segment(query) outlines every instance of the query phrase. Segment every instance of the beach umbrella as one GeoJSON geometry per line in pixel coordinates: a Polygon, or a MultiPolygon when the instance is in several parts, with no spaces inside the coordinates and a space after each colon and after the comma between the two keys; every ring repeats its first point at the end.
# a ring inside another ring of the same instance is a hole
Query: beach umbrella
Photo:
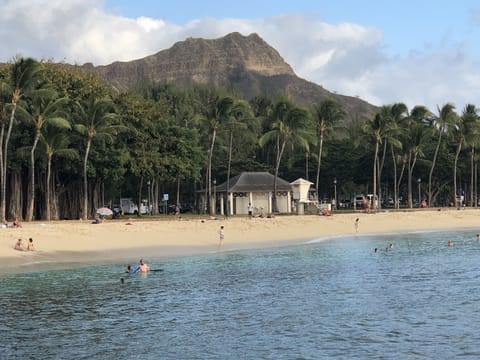
{"type": "Polygon", "coordinates": [[[113,211],[110,209],[106,207],[102,207],[98,209],[97,209],[96,213],[102,216],[109,216],[113,214],[113,211]]]}

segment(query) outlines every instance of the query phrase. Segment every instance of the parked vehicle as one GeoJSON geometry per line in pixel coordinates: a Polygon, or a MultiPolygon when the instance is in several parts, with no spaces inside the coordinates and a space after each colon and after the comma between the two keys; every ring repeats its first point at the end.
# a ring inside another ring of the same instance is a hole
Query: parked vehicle
{"type": "MultiPolygon", "coordinates": [[[[120,201],[120,207],[123,213],[126,214],[138,214],[139,210],[138,206],[136,203],[135,204],[131,198],[121,198],[120,201]]],[[[143,214],[147,214],[148,212],[148,204],[143,203],[142,201],[140,208],[140,213],[143,214]]]]}
{"type": "Polygon", "coordinates": [[[363,205],[363,203],[365,196],[362,194],[358,195],[356,195],[354,200],[355,204],[355,205],[357,208],[361,208],[363,205]]]}

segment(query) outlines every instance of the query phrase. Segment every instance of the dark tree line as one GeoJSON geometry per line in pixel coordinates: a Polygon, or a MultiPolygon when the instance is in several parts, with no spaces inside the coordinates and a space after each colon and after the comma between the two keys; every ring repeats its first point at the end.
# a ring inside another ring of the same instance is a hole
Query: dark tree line
{"type": "Polygon", "coordinates": [[[312,181],[319,202],[332,197],[334,180],[338,190],[338,200],[350,199],[357,193],[376,193],[379,199],[391,199],[396,206],[413,207],[419,198],[427,200],[430,206],[454,204],[461,195],[469,206],[477,206],[479,115],[472,103],[457,113],[454,104],[446,104],[433,111],[421,105],[410,109],[402,103],[386,105],[370,116],[346,113],[333,99],[322,99],[305,109],[282,95],[272,98],[260,96],[247,101],[223,90],[207,86],[179,88],[171,84],[138,84],[125,93],[116,93],[98,77],[75,66],[19,58],[0,68],[0,218],[40,219],[91,218],[99,206],[117,203],[120,197],[134,197],[138,203],[149,197],[155,214],[160,207],[162,194],[169,193],[172,203],[191,203],[199,211],[215,212],[215,205],[209,202],[203,209],[198,202],[198,191],[203,190],[206,199],[212,199],[212,184],[222,182],[244,171],[270,171],[276,176],[292,181],[299,177],[312,181]]]}

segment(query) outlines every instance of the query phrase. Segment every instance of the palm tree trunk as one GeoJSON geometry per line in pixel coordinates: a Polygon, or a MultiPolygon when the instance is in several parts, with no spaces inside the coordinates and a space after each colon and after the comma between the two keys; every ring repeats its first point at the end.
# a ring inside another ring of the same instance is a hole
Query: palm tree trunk
{"type": "Polygon", "coordinates": [[[471,153],[470,162],[471,168],[470,191],[470,206],[475,207],[477,207],[477,201],[474,201],[475,195],[474,176],[474,149],[473,145],[471,149],[471,153]]]}
{"type": "Polygon", "coordinates": [[[2,179],[1,183],[2,187],[2,192],[0,208],[0,215],[2,223],[6,220],[6,188],[7,172],[8,146],[13,126],[14,115],[16,111],[17,103],[16,101],[12,101],[12,105],[13,105],[9,122],[9,124],[5,140],[3,154],[3,167],[1,170],[1,175],[2,179]]]}
{"type": "Polygon", "coordinates": [[[231,161],[232,157],[233,137],[233,131],[230,131],[229,148],[228,164],[227,171],[226,193],[226,198],[227,216],[231,215],[231,212],[229,198],[230,200],[229,194],[230,186],[229,188],[230,182],[231,161]]]}
{"type": "Polygon", "coordinates": [[[83,192],[84,190],[83,199],[83,213],[82,218],[83,220],[87,220],[88,216],[88,190],[87,169],[87,163],[90,149],[92,140],[90,137],[87,142],[86,152],[85,153],[83,167],[83,192]]]}
{"type": "Polygon", "coordinates": [[[320,173],[321,161],[323,145],[323,131],[321,131],[320,134],[320,139],[319,148],[317,165],[316,182],[316,195],[317,203],[319,203],[319,179],[320,173]]]}
{"type": "Polygon", "coordinates": [[[207,198],[207,202],[210,216],[214,214],[214,205],[212,205],[211,197],[212,191],[211,187],[212,177],[212,163],[213,153],[216,137],[216,130],[214,129],[212,133],[212,140],[209,153],[208,160],[207,181],[207,187],[208,191],[207,198]]]}
{"type": "Polygon", "coordinates": [[[381,177],[386,157],[387,147],[387,140],[385,140],[383,150],[381,161],[377,163],[378,165],[378,198],[377,202],[378,202],[377,206],[381,209],[382,190],[381,185],[381,177]]]}
{"type": "MultiPolygon", "coordinates": [[[[3,188],[4,190],[3,184],[5,181],[5,179],[3,175],[3,171],[4,165],[3,167],[4,162],[3,155],[3,147],[5,132],[6,118],[2,117],[2,121],[0,135],[0,190],[3,194],[3,188]]],[[[3,207],[1,201],[0,203],[0,218],[3,210],[1,210],[3,207]]],[[[3,213],[3,217],[5,215],[4,211],[3,213]]]]}
{"type": "Polygon", "coordinates": [[[433,205],[431,201],[432,201],[432,191],[431,187],[433,171],[436,164],[436,161],[442,137],[443,129],[444,128],[440,128],[439,131],[439,136],[432,164],[429,174],[428,187],[428,205],[431,206],[433,205]]]}
{"type": "Polygon", "coordinates": [[[30,175],[29,190],[28,203],[26,221],[32,221],[34,216],[35,198],[35,153],[38,143],[40,136],[40,130],[36,129],[35,137],[31,151],[31,164],[30,175]]]}
{"type": "Polygon", "coordinates": [[[396,208],[399,208],[399,204],[400,188],[405,170],[405,169],[407,166],[407,158],[405,154],[403,157],[402,164],[402,168],[398,179],[397,186],[397,195],[398,197],[397,202],[395,205],[396,208]]]}
{"type": "Polygon", "coordinates": [[[398,201],[397,182],[397,168],[395,155],[393,147],[393,145],[391,145],[392,161],[393,166],[393,170],[394,176],[393,175],[394,182],[393,186],[394,192],[394,207],[396,208],[397,201],[398,201]]]}
{"type": "Polygon", "coordinates": [[[375,146],[374,163],[373,182],[373,200],[372,198],[373,203],[372,205],[374,212],[376,209],[376,201],[375,201],[377,190],[377,167],[378,159],[379,143],[377,140],[375,146]]]}
{"type": "Polygon", "coordinates": [[[462,147],[463,141],[463,139],[461,139],[458,145],[456,150],[454,162],[453,177],[454,196],[455,204],[457,203],[457,181],[456,177],[457,173],[457,165],[460,152],[462,147]]]}
{"type": "Polygon", "coordinates": [[[274,212],[278,213],[279,211],[277,200],[277,181],[279,169],[280,164],[286,144],[284,141],[280,147],[279,145],[279,151],[277,155],[276,163],[275,167],[274,184],[274,193],[272,199],[272,204],[273,212],[274,212]]]}
{"type": "Polygon", "coordinates": [[[51,172],[51,168],[52,156],[49,153],[48,157],[47,168],[46,190],[46,220],[49,221],[51,220],[50,195],[51,197],[50,192],[51,172]]]}
{"type": "MultiPolygon", "coordinates": [[[[176,197],[176,204],[179,208],[180,206],[180,179],[178,176],[177,180],[176,197]]],[[[150,193],[149,196],[150,198],[150,193]]]]}

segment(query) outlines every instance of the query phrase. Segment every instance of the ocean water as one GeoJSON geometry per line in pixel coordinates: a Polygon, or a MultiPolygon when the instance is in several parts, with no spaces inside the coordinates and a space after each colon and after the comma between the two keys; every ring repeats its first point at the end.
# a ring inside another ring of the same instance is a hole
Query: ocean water
{"type": "Polygon", "coordinates": [[[0,359],[328,359],[480,359],[480,245],[472,230],[445,233],[436,232],[355,237],[314,242],[292,247],[219,253],[202,256],[164,260],[148,259],[152,268],[162,268],[163,272],[154,272],[144,276],[123,274],[124,264],[8,275],[0,278],[0,359]],[[455,241],[455,247],[447,247],[447,240],[455,241]],[[394,245],[392,251],[384,251],[390,242],[394,245]]]}

